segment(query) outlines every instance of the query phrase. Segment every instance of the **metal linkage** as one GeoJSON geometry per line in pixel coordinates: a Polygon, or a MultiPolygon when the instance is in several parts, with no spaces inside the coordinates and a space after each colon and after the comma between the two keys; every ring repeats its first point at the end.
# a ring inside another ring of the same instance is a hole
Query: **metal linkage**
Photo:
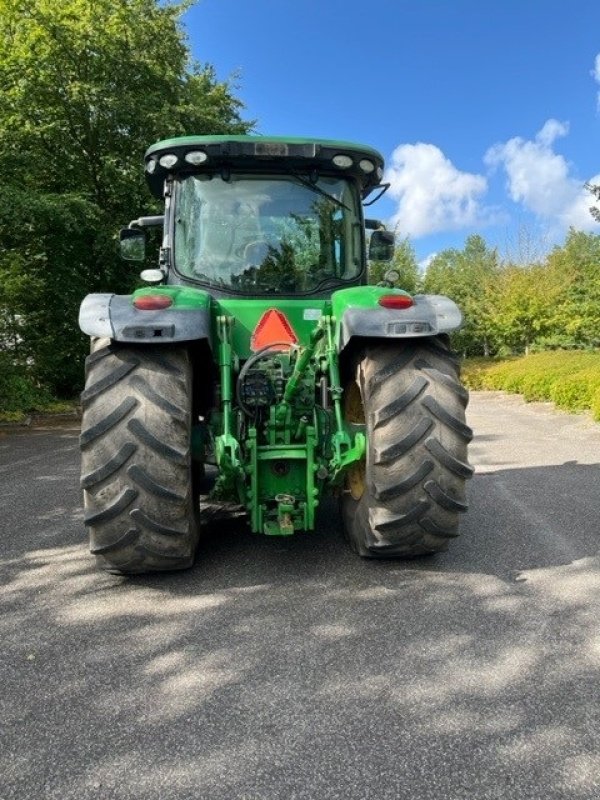
{"type": "Polygon", "coordinates": [[[244,482],[245,477],[240,455],[240,444],[231,431],[233,427],[232,392],[233,350],[231,343],[231,333],[235,321],[233,317],[223,316],[218,316],[216,320],[219,341],[218,352],[220,379],[220,414],[222,433],[215,437],[215,452],[216,462],[219,469],[219,475],[215,489],[215,494],[221,493],[225,495],[230,493],[232,484],[236,488],[239,499],[244,504],[246,500],[244,482]]]}
{"type": "Polygon", "coordinates": [[[351,431],[343,419],[342,402],[343,389],[341,385],[339,372],[338,351],[334,340],[335,320],[334,316],[323,316],[322,323],[325,327],[327,336],[326,351],[330,385],[329,389],[333,404],[335,425],[336,429],[332,436],[333,455],[330,461],[330,483],[337,484],[341,479],[344,470],[351,464],[363,458],[366,448],[366,438],[364,430],[356,430],[357,426],[353,425],[351,431]]]}

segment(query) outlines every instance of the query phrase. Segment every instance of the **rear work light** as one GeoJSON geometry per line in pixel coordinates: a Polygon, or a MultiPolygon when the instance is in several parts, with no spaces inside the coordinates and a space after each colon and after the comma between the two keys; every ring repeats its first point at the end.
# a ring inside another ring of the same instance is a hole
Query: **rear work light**
{"type": "Polygon", "coordinates": [[[133,304],[138,310],[160,310],[170,307],[173,303],[172,298],[167,295],[161,294],[154,295],[148,294],[150,295],[141,295],[134,299],[133,304]]]}
{"type": "Polygon", "coordinates": [[[379,305],[385,308],[398,309],[406,309],[414,306],[414,301],[412,297],[405,295],[381,295],[378,300],[379,305]]]}

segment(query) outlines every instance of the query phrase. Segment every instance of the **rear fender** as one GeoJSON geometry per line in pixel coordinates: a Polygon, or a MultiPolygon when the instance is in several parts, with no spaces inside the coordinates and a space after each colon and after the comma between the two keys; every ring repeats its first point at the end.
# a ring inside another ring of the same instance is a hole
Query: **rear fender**
{"type": "Polygon", "coordinates": [[[377,302],[380,295],[402,293],[381,287],[360,287],[367,291],[360,299],[360,304],[352,302],[352,297],[337,297],[352,290],[338,292],[332,297],[333,305],[333,313],[337,321],[339,351],[343,350],[354,337],[365,338],[419,338],[447,333],[460,328],[463,322],[463,316],[457,305],[449,298],[439,295],[417,295],[413,297],[414,305],[405,309],[382,308],[377,302]]]}
{"type": "Polygon", "coordinates": [[[86,334],[93,337],[107,337],[115,341],[128,343],[139,342],[165,343],[205,339],[210,342],[210,297],[206,293],[193,290],[197,296],[189,296],[187,289],[182,299],[181,291],[174,287],[160,287],[160,293],[172,295],[173,305],[169,308],[157,310],[138,310],[133,304],[133,299],[141,293],[156,293],[155,290],[140,290],[133,295],[93,294],[87,295],[80,306],[79,321],[80,329],[86,334]]]}

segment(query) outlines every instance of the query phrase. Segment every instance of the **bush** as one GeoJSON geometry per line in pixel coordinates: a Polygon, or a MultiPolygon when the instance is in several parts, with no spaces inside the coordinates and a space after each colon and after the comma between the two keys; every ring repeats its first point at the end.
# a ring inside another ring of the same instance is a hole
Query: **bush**
{"type": "Polygon", "coordinates": [[[575,411],[590,409],[595,396],[600,389],[600,369],[588,368],[563,377],[562,381],[557,381],[552,388],[551,398],[559,408],[575,411]]]}
{"type": "Polygon", "coordinates": [[[6,415],[14,413],[19,414],[36,410],[44,410],[53,403],[54,399],[47,389],[36,384],[26,368],[14,365],[7,354],[0,353],[0,412],[6,415]]]}
{"type": "Polygon", "coordinates": [[[591,403],[591,407],[592,415],[595,420],[600,422],[600,389],[597,389],[592,399],[591,403]]]}
{"type": "Polygon", "coordinates": [[[563,409],[573,411],[592,410],[595,419],[600,420],[600,351],[570,351],[558,350],[538,353],[523,357],[503,361],[479,359],[466,361],[463,370],[463,378],[468,387],[474,389],[501,390],[522,394],[527,401],[550,400],[563,409]]]}

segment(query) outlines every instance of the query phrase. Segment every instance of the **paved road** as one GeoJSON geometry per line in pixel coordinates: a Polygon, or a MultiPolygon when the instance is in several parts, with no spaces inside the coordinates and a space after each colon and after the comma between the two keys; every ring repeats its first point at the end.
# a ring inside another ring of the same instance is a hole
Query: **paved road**
{"type": "Polygon", "coordinates": [[[499,395],[474,395],[469,418],[477,433],[471,453],[478,470],[469,490],[472,508],[463,525],[463,535],[447,555],[408,563],[362,562],[344,548],[333,506],[328,507],[318,533],[285,540],[253,538],[234,525],[217,524],[196,567],[187,573],[126,580],[95,572],[83,540],[78,480],[77,431],[65,429],[0,437],[0,800],[174,799],[245,800],[387,800],[588,799],[600,797],[600,722],[598,683],[600,659],[600,563],[598,558],[600,503],[600,425],[499,395]]]}

